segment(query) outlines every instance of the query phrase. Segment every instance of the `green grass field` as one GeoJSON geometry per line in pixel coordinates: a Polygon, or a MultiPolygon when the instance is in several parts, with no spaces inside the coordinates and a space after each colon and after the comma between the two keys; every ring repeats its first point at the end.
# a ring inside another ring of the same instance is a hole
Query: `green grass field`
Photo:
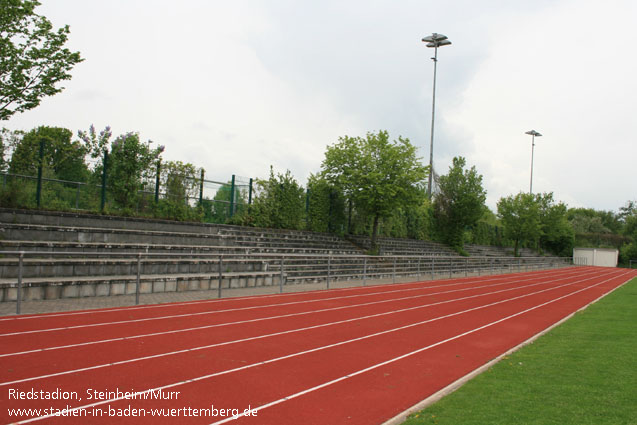
{"type": "Polygon", "coordinates": [[[427,408],[410,416],[404,425],[439,424],[561,424],[637,424],[637,278],[628,283],[529,345],[509,356],[453,393],[427,408]]]}

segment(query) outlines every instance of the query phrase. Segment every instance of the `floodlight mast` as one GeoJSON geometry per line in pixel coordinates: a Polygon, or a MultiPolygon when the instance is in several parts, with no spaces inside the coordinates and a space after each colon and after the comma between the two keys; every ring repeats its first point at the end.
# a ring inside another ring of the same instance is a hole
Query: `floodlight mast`
{"type": "Polygon", "coordinates": [[[430,144],[430,156],[429,167],[430,165],[428,184],[428,197],[431,198],[432,194],[433,164],[433,151],[434,131],[435,109],[436,80],[437,68],[437,51],[438,47],[449,45],[451,44],[447,36],[438,33],[434,33],[430,36],[425,37],[421,40],[425,42],[427,47],[434,48],[434,57],[432,59],[434,63],[433,85],[432,108],[431,133],[430,144]]]}
{"type": "Polygon", "coordinates": [[[531,130],[524,133],[532,136],[532,153],[531,164],[530,185],[530,189],[529,193],[532,194],[533,173],[534,155],[534,148],[535,144],[534,141],[535,137],[540,137],[543,135],[538,132],[534,130],[531,130]]]}

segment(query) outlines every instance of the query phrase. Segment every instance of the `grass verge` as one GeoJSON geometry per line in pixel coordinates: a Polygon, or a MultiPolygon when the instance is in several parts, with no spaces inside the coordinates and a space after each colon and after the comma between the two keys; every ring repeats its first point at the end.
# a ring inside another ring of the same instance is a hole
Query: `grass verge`
{"type": "Polygon", "coordinates": [[[445,398],[421,411],[411,415],[403,425],[438,424],[442,425],[487,424],[637,424],[637,279],[634,279],[529,345],[510,355],[445,398]]]}

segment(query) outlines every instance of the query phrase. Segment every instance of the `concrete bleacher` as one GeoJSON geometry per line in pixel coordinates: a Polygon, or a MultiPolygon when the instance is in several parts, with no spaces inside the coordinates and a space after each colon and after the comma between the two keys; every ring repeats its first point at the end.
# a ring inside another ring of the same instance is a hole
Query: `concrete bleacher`
{"type": "MultiPolygon", "coordinates": [[[[144,256],[139,265],[141,293],[218,288],[220,282],[223,287],[277,285],[283,277],[268,255],[326,255],[361,254],[361,250],[349,242],[334,235],[311,232],[253,228],[223,225],[178,222],[57,212],[31,211],[0,209],[0,251],[25,252],[22,269],[22,281],[25,289],[24,298],[31,299],[123,294],[135,291],[138,270],[137,257],[142,252],[144,256]]],[[[0,260],[0,301],[16,299],[17,295],[15,286],[18,273],[18,256],[6,253],[0,260]]]]}
{"type": "MultiPolygon", "coordinates": [[[[384,237],[380,237],[376,240],[380,250],[379,254],[384,255],[421,255],[428,256],[432,255],[445,256],[455,256],[458,254],[445,245],[440,243],[429,241],[406,239],[384,237]]],[[[347,239],[366,250],[369,250],[371,246],[371,241],[369,236],[348,236],[347,239]]]]}
{"type": "MultiPolygon", "coordinates": [[[[367,277],[384,276],[395,271],[396,265],[389,258],[363,257],[369,247],[369,236],[351,236],[346,239],[330,234],[302,231],[257,228],[215,224],[193,223],[76,213],[16,210],[0,208],[0,251],[11,252],[0,256],[0,301],[13,301],[17,298],[18,252],[24,252],[22,264],[23,299],[48,299],[126,294],[136,293],[137,288],[142,293],[230,288],[314,282],[325,278],[329,273],[333,279],[360,279],[361,270],[367,270],[367,277]]],[[[380,254],[422,257],[460,257],[443,244],[427,241],[387,238],[379,238],[380,254]]],[[[471,255],[492,256],[512,255],[489,247],[467,247],[471,255]]]]}

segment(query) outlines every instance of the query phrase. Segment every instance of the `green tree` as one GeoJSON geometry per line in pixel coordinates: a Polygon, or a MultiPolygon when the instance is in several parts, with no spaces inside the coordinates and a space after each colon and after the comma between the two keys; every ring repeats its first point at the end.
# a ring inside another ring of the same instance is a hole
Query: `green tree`
{"type": "Polygon", "coordinates": [[[477,223],[469,228],[465,233],[465,242],[473,244],[482,245],[503,246],[505,243],[502,226],[500,221],[497,217],[495,213],[486,207],[483,215],[477,223]]]}
{"type": "Polygon", "coordinates": [[[204,211],[207,221],[217,223],[242,224],[249,225],[247,208],[248,198],[248,188],[235,185],[234,191],[233,214],[231,218],[230,211],[230,201],[232,197],[232,182],[230,181],[218,188],[212,200],[204,200],[204,211]]]}
{"type": "Polygon", "coordinates": [[[319,174],[311,174],[308,180],[309,202],[308,214],[307,218],[309,230],[320,232],[333,232],[341,234],[347,230],[346,201],[342,193],[319,174]]]}
{"type": "Polygon", "coordinates": [[[622,232],[623,234],[630,242],[624,243],[620,249],[620,256],[622,263],[627,264],[630,260],[637,261],[637,201],[628,201],[626,205],[620,208],[620,212],[624,224],[622,232]]]}
{"type": "Polygon", "coordinates": [[[149,144],[140,142],[138,133],[127,133],[116,138],[112,143],[107,167],[108,187],[110,193],[117,204],[124,209],[130,209],[135,206],[139,198],[139,191],[143,189],[144,178],[154,173],[153,167],[163,150],[163,145],[151,150],[149,144]]]}
{"type": "Polygon", "coordinates": [[[75,65],[83,60],[78,52],[72,52],[64,47],[70,32],[68,25],[55,31],[50,21],[45,17],[35,13],[35,8],[41,4],[37,0],[0,0],[0,120],[8,120],[13,114],[37,107],[43,97],[51,96],[63,90],[57,83],[71,78],[70,71],[75,65]]]}
{"type": "Polygon", "coordinates": [[[574,231],[577,233],[620,233],[622,226],[621,215],[610,211],[600,211],[589,208],[570,208],[567,213],[567,218],[573,227],[574,231]]]}
{"type": "Polygon", "coordinates": [[[190,205],[191,200],[197,196],[198,188],[198,184],[197,175],[199,170],[192,164],[179,161],[168,161],[160,166],[160,189],[164,191],[164,196],[159,199],[156,214],[164,218],[168,218],[176,220],[197,220],[202,218],[202,213],[200,209],[190,205]]]}
{"type": "Polygon", "coordinates": [[[463,157],[455,157],[447,175],[440,176],[439,181],[440,192],[434,198],[434,214],[443,240],[460,253],[464,253],[463,245],[465,228],[474,226],[484,214],[485,210],[486,191],[482,188],[482,176],[478,174],[474,166],[465,171],[466,161],[463,157]]]}
{"type": "Polygon", "coordinates": [[[512,195],[500,199],[497,205],[498,213],[503,225],[506,237],[514,242],[514,255],[518,256],[520,243],[532,241],[536,241],[540,236],[540,214],[538,202],[533,194],[525,193],[520,193],[514,196],[512,195]]]}
{"type": "Polygon", "coordinates": [[[87,151],[82,144],[76,141],[72,141],[72,132],[64,128],[41,126],[26,133],[15,147],[10,163],[10,172],[17,174],[36,175],[39,163],[40,142],[44,141],[44,167],[52,170],[55,177],[62,180],[71,181],[85,181],[89,171],[84,160],[87,151]]]}
{"type": "Polygon", "coordinates": [[[325,179],[341,191],[346,199],[351,200],[357,211],[372,218],[371,243],[371,252],[377,252],[378,225],[381,219],[390,217],[398,208],[419,203],[423,197],[423,183],[427,177],[427,170],[416,156],[416,148],[405,138],[399,137],[397,141],[390,142],[388,133],[384,130],[377,133],[367,133],[366,138],[343,136],[334,146],[328,146],[322,166],[322,174],[325,179]]]}
{"type": "Polygon", "coordinates": [[[285,174],[275,174],[271,166],[269,180],[257,179],[253,201],[250,213],[244,216],[244,223],[260,227],[265,227],[291,229],[302,229],[304,225],[305,209],[305,190],[294,178],[288,169],[285,174]]]}
{"type": "Polygon", "coordinates": [[[200,171],[192,163],[184,163],[180,161],[168,161],[161,166],[161,187],[164,189],[166,198],[172,201],[187,204],[190,199],[196,197],[199,184],[197,176],[200,171]]]}
{"type": "Polygon", "coordinates": [[[536,194],[536,202],[538,203],[541,232],[539,240],[540,250],[545,249],[555,254],[565,256],[571,256],[574,243],[574,231],[567,218],[568,207],[562,202],[556,203],[553,198],[553,193],[536,194]]]}

